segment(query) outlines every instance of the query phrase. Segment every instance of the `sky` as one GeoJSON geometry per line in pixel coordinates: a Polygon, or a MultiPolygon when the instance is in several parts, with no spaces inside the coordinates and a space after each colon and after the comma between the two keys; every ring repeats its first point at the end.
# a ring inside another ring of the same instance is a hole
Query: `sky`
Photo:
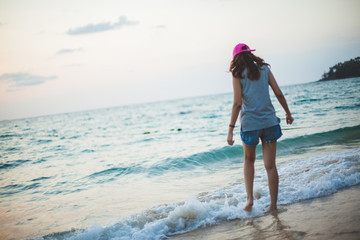
{"type": "Polygon", "coordinates": [[[100,1],[84,0],[0,0],[0,120],[21,118],[117,106],[232,92],[231,75],[228,70],[232,57],[232,50],[237,43],[245,43],[257,50],[253,52],[268,62],[280,86],[311,82],[320,79],[322,74],[335,64],[360,56],[360,1],[356,0],[223,0],[107,0],[100,1]]]}

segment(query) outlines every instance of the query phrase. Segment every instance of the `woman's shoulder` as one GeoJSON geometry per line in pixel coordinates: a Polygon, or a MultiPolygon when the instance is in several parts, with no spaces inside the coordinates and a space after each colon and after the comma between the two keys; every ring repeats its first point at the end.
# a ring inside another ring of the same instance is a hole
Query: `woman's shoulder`
{"type": "Polygon", "coordinates": [[[266,74],[264,75],[267,76],[269,75],[270,69],[268,65],[264,64],[265,65],[262,65],[260,69],[261,69],[262,74],[266,74]]]}
{"type": "Polygon", "coordinates": [[[260,69],[264,71],[269,71],[269,69],[268,65],[265,64],[261,66],[260,65],[260,69]]]}

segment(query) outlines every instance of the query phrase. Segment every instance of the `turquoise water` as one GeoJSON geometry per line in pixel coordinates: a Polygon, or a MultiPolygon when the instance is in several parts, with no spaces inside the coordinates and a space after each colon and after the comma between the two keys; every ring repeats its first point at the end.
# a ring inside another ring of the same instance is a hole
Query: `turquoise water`
{"type": "MultiPolygon", "coordinates": [[[[159,239],[207,225],[238,218],[246,218],[262,215],[269,202],[266,174],[261,162],[261,146],[258,147],[255,184],[256,200],[253,212],[249,215],[242,210],[246,197],[242,176],[242,149],[239,133],[235,137],[235,146],[226,146],[226,137],[232,104],[232,93],[137,105],[6,121],[0,122],[0,239],[36,238],[41,239],[159,239]]],[[[330,194],[344,187],[360,183],[360,78],[325,82],[317,82],[281,87],[296,121],[289,127],[284,122],[285,114],[273,96],[273,103],[282,122],[283,135],[278,144],[278,167],[280,179],[279,204],[290,204],[301,200],[330,194]]],[[[239,132],[239,125],[234,131],[239,132]]]]}

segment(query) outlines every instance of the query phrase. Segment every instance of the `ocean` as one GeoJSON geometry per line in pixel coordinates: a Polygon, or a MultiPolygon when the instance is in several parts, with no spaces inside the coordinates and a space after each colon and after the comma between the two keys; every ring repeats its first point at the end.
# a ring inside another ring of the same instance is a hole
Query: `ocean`
{"type": "MultiPolygon", "coordinates": [[[[4,121],[0,121],[0,239],[164,239],[199,228],[238,219],[246,219],[263,215],[270,202],[266,174],[262,161],[261,144],[257,148],[257,155],[254,185],[255,198],[253,210],[250,214],[243,211],[246,195],[243,180],[243,155],[239,131],[239,121],[234,131],[235,146],[227,146],[226,139],[232,104],[232,93],[222,94],[78,112],[4,121]]],[[[286,125],[284,112],[272,93],[273,103],[280,118],[283,136],[279,139],[277,153],[277,165],[280,179],[278,203],[280,207],[290,205],[306,199],[319,198],[360,183],[360,78],[349,79],[285,86],[281,87],[295,120],[293,125],[286,125]]]]}

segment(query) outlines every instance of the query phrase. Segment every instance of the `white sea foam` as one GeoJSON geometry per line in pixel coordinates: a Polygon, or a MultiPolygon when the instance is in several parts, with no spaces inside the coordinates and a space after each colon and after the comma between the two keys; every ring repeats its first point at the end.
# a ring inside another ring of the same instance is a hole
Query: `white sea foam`
{"type": "MultiPolygon", "coordinates": [[[[270,202],[267,186],[267,179],[265,169],[257,170],[254,187],[256,197],[252,213],[246,213],[243,208],[246,198],[243,184],[241,183],[211,192],[202,194],[197,197],[193,197],[184,202],[158,206],[148,209],[141,213],[125,217],[119,222],[106,226],[95,224],[90,228],[72,233],[61,234],[53,239],[72,239],[76,240],[89,239],[107,239],[120,240],[139,239],[143,240],[150,239],[162,239],[172,235],[190,231],[197,228],[233,219],[243,219],[262,215],[270,202]]],[[[278,164],[279,176],[280,180],[278,205],[284,205],[289,204],[306,199],[319,197],[333,193],[342,188],[360,183],[360,148],[356,150],[289,161],[278,164]]],[[[53,237],[44,237],[48,239],[53,237]]]]}

